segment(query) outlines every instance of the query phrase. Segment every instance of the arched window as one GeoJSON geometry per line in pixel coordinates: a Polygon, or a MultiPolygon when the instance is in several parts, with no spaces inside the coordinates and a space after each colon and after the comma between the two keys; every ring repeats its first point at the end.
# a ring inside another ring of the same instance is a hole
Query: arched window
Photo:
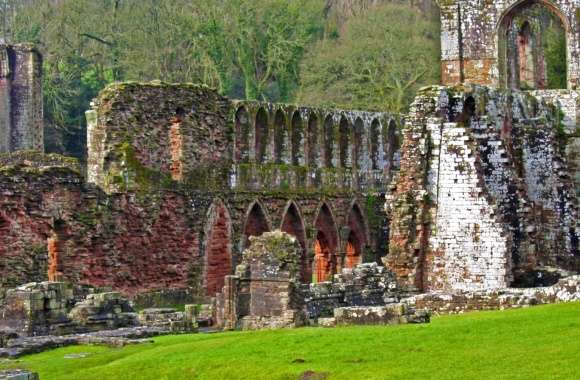
{"type": "Polygon", "coordinates": [[[318,139],[318,119],[315,114],[311,114],[308,121],[308,165],[311,167],[317,167],[319,162],[318,157],[319,146],[318,139]]]}
{"type": "Polygon", "coordinates": [[[304,157],[303,139],[304,133],[302,120],[299,111],[295,111],[292,118],[292,164],[297,166],[302,164],[304,157]]]}
{"type": "Polygon", "coordinates": [[[334,137],[334,124],[332,115],[328,115],[325,120],[324,125],[324,165],[329,168],[333,166],[334,144],[335,144],[334,137]]]}
{"type": "Polygon", "coordinates": [[[261,107],[256,114],[255,127],[255,157],[256,163],[261,163],[265,162],[269,136],[268,129],[268,116],[266,111],[261,107]]]}
{"type": "Polygon", "coordinates": [[[347,119],[343,116],[340,121],[339,128],[339,155],[340,163],[341,167],[350,167],[350,153],[349,149],[350,141],[350,125],[347,119]]]}
{"type": "Polygon", "coordinates": [[[274,148],[275,162],[279,164],[283,163],[287,163],[285,157],[289,156],[288,155],[288,140],[286,126],[286,118],[284,113],[282,110],[278,110],[275,115],[274,123],[275,125],[274,148]]]}
{"type": "Polygon", "coordinates": [[[363,147],[364,124],[363,119],[357,118],[355,122],[354,128],[353,141],[353,166],[360,169],[361,167],[361,162],[363,147]]]}
{"type": "Polygon", "coordinates": [[[374,119],[371,124],[370,137],[370,156],[371,160],[372,170],[379,170],[379,163],[383,157],[379,157],[380,137],[380,131],[381,127],[380,122],[376,119],[374,119]]]}
{"type": "Polygon", "coordinates": [[[249,143],[250,127],[249,116],[245,108],[246,107],[241,106],[237,111],[235,115],[235,142],[234,157],[237,162],[247,162],[249,159],[249,143]]]}
{"type": "Polygon", "coordinates": [[[501,18],[499,32],[499,45],[498,54],[501,85],[508,88],[525,90],[530,89],[567,88],[567,46],[566,37],[568,32],[567,20],[557,9],[553,4],[539,0],[521,1],[514,6],[501,18]]]}
{"type": "Polygon", "coordinates": [[[394,161],[394,157],[398,144],[397,137],[397,133],[396,122],[393,120],[391,120],[388,125],[386,132],[383,133],[384,142],[385,160],[385,165],[384,169],[385,173],[385,177],[387,180],[391,178],[393,173],[394,161]]]}

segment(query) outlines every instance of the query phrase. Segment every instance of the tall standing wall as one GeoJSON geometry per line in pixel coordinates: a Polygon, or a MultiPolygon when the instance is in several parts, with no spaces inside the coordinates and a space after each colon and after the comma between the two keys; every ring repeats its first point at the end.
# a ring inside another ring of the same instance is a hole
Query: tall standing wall
{"type": "Polygon", "coordinates": [[[432,87],[421,92],[414,103],[407,121],[401,150],[402,158],[400,171],[394,190],[387,202],[391,219],[390,248],[385,262],[407,286],[426,290],[465,291],[503,288],[542,268],[554,266],[559,268],[576,269],[579,260],[576,200],[573,183],[568,171],[562,143],[558,134],[559,110],[552,105],[540,101],[528,93],[499,91],[481,87],[467,88],[432,87]]]}

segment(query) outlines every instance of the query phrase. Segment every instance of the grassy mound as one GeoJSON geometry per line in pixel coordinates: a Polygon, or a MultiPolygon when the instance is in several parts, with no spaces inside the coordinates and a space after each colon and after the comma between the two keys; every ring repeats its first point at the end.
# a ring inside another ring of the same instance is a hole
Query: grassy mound
{"type": "Polygon", "coordinates": [[[304,328],[294,330],[170,336],[155,339],[155,343],[116,349],[87,346],[69,347],[23,358],[17,365],[39,372],[42,380],[141,379],[375,379],[535,379],[542,378],[577,379],[580,374],[580,304],[576,303],[497,312],[474,313],[466,315],[435,318],[431,324],[393,327],[356,327],[329,329],[304,328]]]}

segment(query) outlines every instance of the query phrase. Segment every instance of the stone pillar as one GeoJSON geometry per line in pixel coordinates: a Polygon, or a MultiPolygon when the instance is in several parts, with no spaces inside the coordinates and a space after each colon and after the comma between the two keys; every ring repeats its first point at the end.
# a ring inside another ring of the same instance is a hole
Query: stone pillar
{"type": "Polygon", "coordinates": [[[10,63],[14,68],[11,78],[11,151],[26,150],[31,150],[44,151],[42,80],[42,59],[40,54],[30,45],[18,45],[10,48],[13,53],[9,55],[9,59],[14,59],[14,63],[10,63]]]}

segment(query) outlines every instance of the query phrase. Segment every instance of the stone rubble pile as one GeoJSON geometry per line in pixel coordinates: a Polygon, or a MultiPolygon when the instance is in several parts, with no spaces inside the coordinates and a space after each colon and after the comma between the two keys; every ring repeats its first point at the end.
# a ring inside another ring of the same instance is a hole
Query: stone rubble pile
{"type": "Polygon", "coordinates": [[[16,358],[25,355],[41,352],[50,349],[58,348],[72,345],[91,344],[104,345],[114,347],[121,347],[127,345],[153,342],[149,338],[162,335],[173,334],[176,332],[160,327],[132,327],[106,331],[100,331],[82,334],[75,334],[59,336],[52,335],[16,338],[9,340],[4,348],[0,348],[0,358],[16,358]]]}

